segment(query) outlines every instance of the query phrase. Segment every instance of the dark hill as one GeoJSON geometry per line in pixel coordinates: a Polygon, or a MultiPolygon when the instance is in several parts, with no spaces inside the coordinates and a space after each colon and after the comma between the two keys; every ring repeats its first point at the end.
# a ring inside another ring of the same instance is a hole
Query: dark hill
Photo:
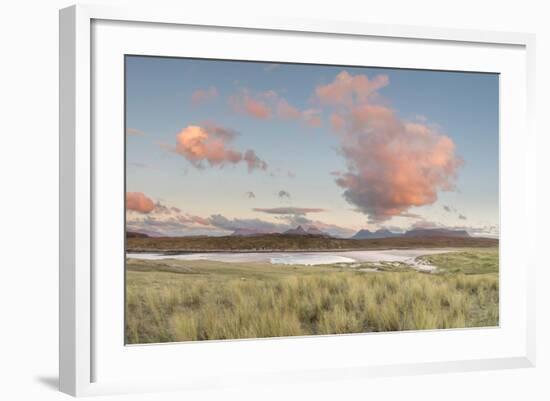
{"type": "Polygon", "coordinates": [[[126,237],[129,238],[150,238],[149,235],[145,234],[144,233],[127,231],[126,233],[126,237]]]}
{"type": "Polygon", "coordinates": [[[408,237],[454,237],[469,238],[470,236],[467,231],[463,230],[438,229],[415,229],[406,232],[403,236],[408,237]]]}
{"type": "Polygon", "coordinates": [[[238,228],[230,235],[233,236],[245,236],[243,237],[249,236],[264,235],[267,233],[256,230],[245,228],[238,228]]]}
{"type": "Polygon", "coordinates": [[[206,251],[312,251],[335,250],[357,250],[403,248],[434,248],[457,247],[491,247],[498,246],[498,239],[469,237],[436,237],[432,236],[420,237],[413,237],[403,236],[390,238],[370,239],[349,239],[337,238],[314,235],[270,234],[249,236],[197,237],[151,237],[147,238],[139,237],[128,238],[127,249],[133,251],[197,252],[206,251]]]}

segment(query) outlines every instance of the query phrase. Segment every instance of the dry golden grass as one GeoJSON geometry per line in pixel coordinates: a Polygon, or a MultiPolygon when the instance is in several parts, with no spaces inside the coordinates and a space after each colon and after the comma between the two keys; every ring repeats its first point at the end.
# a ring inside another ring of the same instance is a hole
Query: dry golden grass
{"type": "Polygon", "coordinates": [[[129,260],[127,275],[127,304],[126,343],[142,343],[305,335],[492,326],[498,325],[498,274],[422,274],[414,271],[367,273],[340,266],[315,267],[277,266],[250,263],[241,265],[201,261],[145,261],[129,260]]]}

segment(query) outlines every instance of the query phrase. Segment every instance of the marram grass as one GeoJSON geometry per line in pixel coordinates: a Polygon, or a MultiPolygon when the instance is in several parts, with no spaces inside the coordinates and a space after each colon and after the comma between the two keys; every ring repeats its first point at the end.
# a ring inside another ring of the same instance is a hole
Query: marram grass
{"type": "MultiPolygon", "coordinates": [[[[494,326],[498,325],[498,307],[499,293],[497,273],[472,274],[456,273],[426,274],[413,271],[368,273],[340,266],[317,267],[277,266],[250,263],[237,266],[218,262],[192,261],[143,261],[129,260],[127,273],[126,332],[126,343],[143,343],[273,337],[307,335],[494,326]]],[[[478,257],[486,265],[487,254],[478,257]]],[[[449,263],[452,258],[449,253],[443,260],[449,263]]],[[[457,254],[456,258],[465,258],[464,254],[457,254]]],[[[498,252],[492,255],[498,260],[498,252]]],[[[471,264],[467,272],[473,272],[471,264]]]]}

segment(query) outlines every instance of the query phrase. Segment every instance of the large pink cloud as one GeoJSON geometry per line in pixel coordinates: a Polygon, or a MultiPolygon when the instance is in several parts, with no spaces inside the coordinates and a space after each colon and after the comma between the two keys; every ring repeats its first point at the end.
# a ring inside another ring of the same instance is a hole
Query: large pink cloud
{"type": "Polygon", "coordinates": [[[145,214],[152,212],[155,207],[155,203],[142,192],[126,192],[126,206],[127,210],[129,210],[145,214]]]}
{"type": "Polygon", "coordinates": [[[456,154],[455,144],[450,138],[429,125],[404,121],[389,107],[381,104],[377,101],[380,97],[377,90],[389,84],[387,76],[378,76],[371,80],[365,75],[350,76],[345,70],[336,76],[333,83],[316,88],[317,100],[331,108],[331,124],[341,141],[341,153],[345,158],[348,170],[337,173],[336,183],[344,190],[343,195],[346,200],[368,216],[370,221],[376,223],[385,221],[395,216],[407,216],[410,208],[434,203],[437,199],[439,191],[449,191],[454,189],[455,178],[462,161],[456,154]]]}
{"type": "Polygon", "coordinates": [[[267,163],[259,158],[253,150],[249,149],[243,153],[230,147],[228,143],[232,141],[235,135],[233,131],[211,124],[205,126],[196,126],[190,125],[183,129],[177,134],[175,152],[183,156],[193,164],[196,168],[203,168],[205,162],[212,166],[216,166],[221,167],[227,164],[235,164],[242,162],[247,164],[249,172],[256,170],[267,170],[267,163]]]}

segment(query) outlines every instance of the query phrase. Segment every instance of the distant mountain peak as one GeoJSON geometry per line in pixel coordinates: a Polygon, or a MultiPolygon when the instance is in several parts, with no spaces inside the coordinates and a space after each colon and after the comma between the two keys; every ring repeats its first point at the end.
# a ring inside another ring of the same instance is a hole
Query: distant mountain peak
{"type": "Polygon", "coordinates": [[[307,233],[315,235],[325,235],[325,233],[320,230],[316,227],[315,226],[311,226],[307,229],[307,233]]]}
{"type": "Polygon", "coordinates": [[[305,235],[308,233],[303,229],[304,228],[300,225],[293,229],[292,228],[283,232],[283,234],[290,235],[305,235]]]}
{"type": "Polygon", "coordinates": [[[387,229],[379,229],[374,232],[371,231],[367,229],[360,229],[355,235],[350,238],[355,239],[375,239],[395,237],[402,235],[399,233],[395,233],[387,229]]]}
{"type": "Polygon", "coordinates": [[[306,235],[325,236],[330,237],[330,235],[320,230],[317,227],[313,226],[309,226],[306,231],[300,224],[296,228],[287,230],[282,233],[284,235],[306,235]]]}

